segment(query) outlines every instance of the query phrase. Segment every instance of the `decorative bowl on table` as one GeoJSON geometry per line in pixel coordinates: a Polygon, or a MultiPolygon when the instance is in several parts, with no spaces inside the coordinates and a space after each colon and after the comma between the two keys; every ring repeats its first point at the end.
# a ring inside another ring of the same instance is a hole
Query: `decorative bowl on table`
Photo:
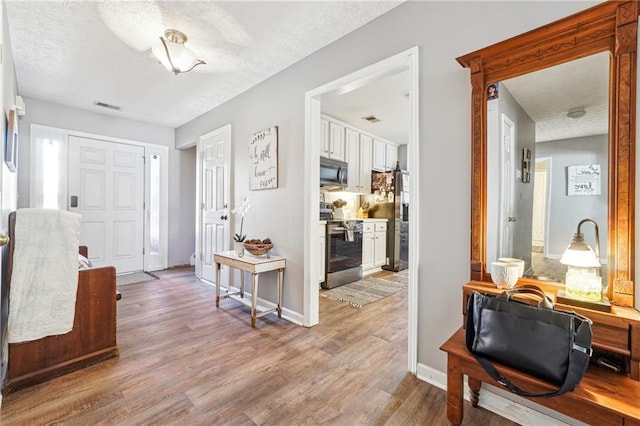
{"type": "Polygon", "coordinates": [[[270,239],[261,240],[257,239],[252,239],[244,242],[244,247],[246,251],[255,256],[265,255],[266,254],[269,258],[269,251],[273,248],[273,244],[270,239]]]}

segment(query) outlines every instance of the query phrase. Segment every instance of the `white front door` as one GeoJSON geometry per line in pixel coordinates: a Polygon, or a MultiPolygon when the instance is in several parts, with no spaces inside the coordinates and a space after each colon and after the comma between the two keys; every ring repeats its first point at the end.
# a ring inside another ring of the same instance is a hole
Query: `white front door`
{"type": "Polygon", "coordinates": [[[500,239],[499,257],[512,257],[513,243],[516,219],[514,198],[515,176],[514,170],[515,166],[514,150],[515,142],[515,129],[514,124],[506,115],[502,114],[501,133],[502,133],[501,158],[501,177],[500,182],[501,186],[500,197],[500,225],[499,227],[500,239]]]}
{"type": "MultiPolygon", "coordinates": [[[[197,174],[198,186],[198,228],[196,234],[196,277],[215,283],[215,267],[213,261],[213,252],[229,250],[230,234],[229,221],[230,217],[229,198],[231,125],[228,125],[200,137],[197,152],[198,170],[197,174]]],[[[228,282],[228,271],[225,266],[221,271],[221,279],[228,282]]]]}
{"type": "Polygon", "coordinates": [[[139,271],[143,269],[144,179],[144,148],[142,147],[74,136],[69,136],[69,153],[68,210],[82,214],[82,226],[79,244],[88,246],[89,257],[94,266],[115,266],[117,273],[139,271]]]}

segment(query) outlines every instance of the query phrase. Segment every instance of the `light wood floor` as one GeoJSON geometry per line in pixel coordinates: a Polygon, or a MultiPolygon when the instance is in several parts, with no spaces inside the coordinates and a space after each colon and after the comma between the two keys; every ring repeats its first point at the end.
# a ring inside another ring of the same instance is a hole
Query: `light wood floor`
{"type": "MultiPolygon", "coordinates": [[[[407,291],[401,291],[381,301],[357,309],[343,303],[320,297],[321,324],[308,330],[271,315],[257,320],[256,328],[252,330],[247,308],[231,300],[222,300],[220,309],[215,309],[215,288],[195,279],[191,270],[178,269],[161,272],[159,280],[119,287],[123,297],[118,303],[118,340],[121,356],[22,391],[3,396],[1,425],[69,424],[78,425],[111,424],[258,425],[447,425],[445,392],[407,374],[407,291]]],[[[474,409],[467,403],[465,425],[509,425],[514,424],[483,409],[474,409]]]]}

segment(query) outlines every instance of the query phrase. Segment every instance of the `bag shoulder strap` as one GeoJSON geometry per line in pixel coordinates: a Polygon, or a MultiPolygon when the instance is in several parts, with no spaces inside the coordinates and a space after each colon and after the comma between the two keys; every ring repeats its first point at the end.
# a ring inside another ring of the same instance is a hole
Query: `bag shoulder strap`
{"type": "MultiPolygon", "coordinates": [[[[524,397],[553,397],[574,389],[576,385],[580,382],[589,364],[589,359],[591,355],[589,322],[582,322],[576,331],[575,341],[569,356],[569,366],[564,381],[556,390],[546,393],[534,393],[523,390],[512,383],[505,377],[500,374],[491,361],[484,357],[475,354],[472,350],[473,341],[475,332],[474,328],[473,309],[468,309],[466,329],[465,328],[466,346],[469,351],[484,369],[487,374],[511,392],[524,397]]],[[[471,305],[473,296],[469,301],[471,305]]]]}

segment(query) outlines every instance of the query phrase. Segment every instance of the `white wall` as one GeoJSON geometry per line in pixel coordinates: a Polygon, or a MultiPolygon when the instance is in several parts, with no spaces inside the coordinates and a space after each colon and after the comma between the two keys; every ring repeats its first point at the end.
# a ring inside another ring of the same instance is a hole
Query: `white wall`
{"type": "Polygon", "coordinates": [[[418,362],[446,372],[446,357],[438,348],[462,322],[461,287],[469,278],[470,176],[470,74],[455,61],[456,57],[540,26],[595,4],[591,2],[530,2],[408,2],[290,67],[221,106],[176,129],[176,146],[188,145],[200,135],[226,124],[232,123],[233,198],[249,195],[253,207],[245,221],[248,235],[270,235],[280,254],[287,257],[284,307],[302,313],[303,254],[304,98],[305,92],[414,46],[420,47],[420,134],[421,194],[411,194],[420,204],[421,251],[419,261],[419,321],[418,362]],[[279,126],[279,188],[274,190],[248,191],[248,141],[252,133],[273,125],[279,126]]]}
{"type": "Polygon", "coordinates": [[[29,207],[29,154],[30,124],[37,124],[99,135],[162,145],[169,147],[169,233],[168,262],[169,266],[188,264],[190,256],[194,251],[194,196],[195,192],[194,155],[188,151],[174,149],[174,129],[116,117],[33,99],[25,98],[26,110],[27,114],[20,120],[19,169],[18,177],[19,207],[29,207]]]}
{"type": "MultiPolygon", "coordinates": [[[[536,144],[536,157],[551,157],[552,161],[550,173],[551,183],[549,202],[551,214],[548,219],[548,231],[549,239],[547,243],[550,256],[560,257],[571,241],[579,223],[582,219],[589,218],[598,223],[600,242],[600,256],[603,260],[608,258],[607,244],[608,235],[608,135],[593,136],[552,141],[536,144]],[[599,164],[601,169],[601,194],[590,196],[567,196],[567,166],[599,164]]],[[[581,230],[591,247],[595,249],[594,228],[590,225],[585,225],[581,230]]]]}
{"type": "MultiPolygon", "coordinates": [[[[8,27],[5,2],[2,2],[1,6],[2,23],[1,27],[2,31],[2,98],[2,106],[1,110],[5,118],[7,111],[15,106],[15,97],[18,92],[14,67],[14,63],[8,27]]],[[[10,172],[3,160],[5,156],[0,152],[0,173],[2,173],[2,216],[0,232],[7,233],[7,215],[16,208],[17,200],[17,174],[10,172]]],[[[4,383],[6,373],[8,365],[8,343],[6,339],[6,319],[8,315],[8,285],[5,266],[2,270],[0,282],[0,309],[1,313],[0,318],[0,383],[4,383]]],[[[6,127],[5,120],[0,117],[0,133],[3,141],[0,149],[4,150],[4,138],[6,127]]],[[[2,263],[5,265],[8,253],[8,245],[2,248],[2,263]]],[[[0,394],[0,403],[3,398],[0,394]]]]}

